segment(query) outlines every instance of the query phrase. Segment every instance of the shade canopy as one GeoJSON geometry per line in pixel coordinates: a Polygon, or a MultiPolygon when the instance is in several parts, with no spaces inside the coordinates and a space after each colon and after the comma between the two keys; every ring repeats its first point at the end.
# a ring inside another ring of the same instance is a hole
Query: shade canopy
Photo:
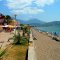
{"type": "Polygon", "coordinates": [[[1,27],[5,27],[14,28],[21,27],[19,26],[7,25],[3,26],[5,25],[0,26],[1,27]]]}

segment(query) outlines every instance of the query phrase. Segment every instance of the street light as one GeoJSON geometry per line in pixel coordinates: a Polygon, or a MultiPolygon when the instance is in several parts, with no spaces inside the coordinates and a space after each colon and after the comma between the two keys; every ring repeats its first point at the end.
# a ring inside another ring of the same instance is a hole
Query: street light
{"type": "Polygon", "coordinates": [[[16,16],[18,15],[14,14],[15,18],[16,21],[16,16]]]}
{"type": "MultiPolygon", "coordinates": [[[[14,14],[15,19],[16,21],[16,16],[18,15],[14,14]]],[[[16,34],[16,25],[15,27],[15,36],[16,34]]]]}

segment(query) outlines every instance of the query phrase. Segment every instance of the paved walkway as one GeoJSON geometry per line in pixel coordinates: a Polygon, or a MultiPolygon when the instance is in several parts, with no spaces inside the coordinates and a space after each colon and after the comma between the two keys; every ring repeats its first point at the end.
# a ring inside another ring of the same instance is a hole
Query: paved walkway
{"type": "Polygon", "coordinates": [[[41,33],[40,33],[37,31],[33,29],[32,30],[33,36],[37,39],[35,40],[34,41],[34,45],[36,53],[37,59],[38,60],[60,60],[60,42],[58,42],[54,40],[50,37],[48,37],[48,35],[41,33]]]}
{"type": "Polygon", "coordinates": [[[32,35],[32,33],[31,31],[30,37],[30,41],[31,43],[29,45],[28,56],[28,60],[36,60],[36,56],[35,52],[34,43],[32,35]]]}
{"type": "Polygon", "coordinates": [[[12,41],[13,43],[12,39],[9,43],[8,40],[8,39],[13,37],[13,34],[11,34],[8,32],[0,32],[0,47],[1,49],[5,49],[12,41]]]}

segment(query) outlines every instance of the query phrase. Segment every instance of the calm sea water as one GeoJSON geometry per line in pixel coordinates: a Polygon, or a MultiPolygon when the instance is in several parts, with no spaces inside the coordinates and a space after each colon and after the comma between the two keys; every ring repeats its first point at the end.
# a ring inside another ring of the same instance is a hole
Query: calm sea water
{"type": "Polygon", "coordinates": [[[58,26],[52,26],[48,27],[38,27],[34,28],[37,29],[41,31],[52,33],[53,32],[54,33],[55,32],[60,35],[60,27],[58,26]]]}

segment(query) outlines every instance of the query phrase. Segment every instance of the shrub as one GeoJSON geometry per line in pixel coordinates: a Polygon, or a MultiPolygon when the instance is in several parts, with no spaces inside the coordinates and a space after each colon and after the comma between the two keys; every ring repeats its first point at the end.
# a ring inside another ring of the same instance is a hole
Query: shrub
{"type": "Polygon", "coordinates": [[[21,36],[20,38],[20,34],[19,31],[17,35],[15,34],[14,33],[13,39],[15,44],[20,44],[21,36]]]}
{"type": "Polygon", "coordinates": [[[22,37],[21,40],[21,44],[27,44],[28,43],[28,39],[26,37],[22,37]]]}

